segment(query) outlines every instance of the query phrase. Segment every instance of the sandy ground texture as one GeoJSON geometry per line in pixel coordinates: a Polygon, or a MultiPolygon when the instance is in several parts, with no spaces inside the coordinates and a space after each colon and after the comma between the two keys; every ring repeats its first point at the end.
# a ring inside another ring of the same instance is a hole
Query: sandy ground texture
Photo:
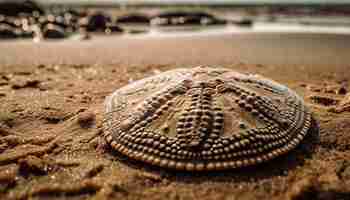
{"type": "Polygon", "coordinates": [[[66,42],[50,43],[6,42],[0,44],[1,53],[0,80],[0,199],[180,199],[291,199],[295,200],[310,199],[350,199],[350,70],[349,45],[344,44],[346,36],[314,36],[286,36],[282,39],[280,35],[250,36],[240,35],[238,40],[233,36],[218,36],[191,40],[187,38],[140,39],[130,42],[131,48],[127,44],[126,39],[114,44],[97,41],[70,43],[66,42]],[[103,101],[108,94],[132,81],[156,74],[160,72],[179,67],[193,67],[199,64],[224,67],[242,72],[258,73],[284,84],[297,91],[305,100],[319,122],[319,135],[312,131],[300,146],[287,155],[254,167],[215,173],[181,173],[171,172],[133,162],[124,157],[117,155],[103,145],[101,125],[103,116],[103,101]]]}

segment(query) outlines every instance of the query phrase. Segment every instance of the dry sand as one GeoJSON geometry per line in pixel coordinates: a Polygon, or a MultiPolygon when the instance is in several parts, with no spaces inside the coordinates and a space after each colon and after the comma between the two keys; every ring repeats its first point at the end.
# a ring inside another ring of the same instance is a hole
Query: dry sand
{"type": "Polygon", "coordinates": [[[194,37],[128,38],[97,38],[90,41],[74,41],[33,43],[28,41],[0,42],[0,199],[214,199],[350,199],[350,97],[349,93],[350,61],[350,36],[340,35],[272,34],[237,34],[194,37]],[[178,67],[192,67],[197,65],[220,66],[243,72],[259,73],[286,85],[295,90],[303,97],[314,113],[320,124],[320,135],[312,134],[293,152],[267,163],[254,167],[217,173],[180,173],[170,172],[128,161],[125,157],[118,156],[101,146],[101,123],[105,96],[131,81],[143,78],[160,72],[178,67]]]}

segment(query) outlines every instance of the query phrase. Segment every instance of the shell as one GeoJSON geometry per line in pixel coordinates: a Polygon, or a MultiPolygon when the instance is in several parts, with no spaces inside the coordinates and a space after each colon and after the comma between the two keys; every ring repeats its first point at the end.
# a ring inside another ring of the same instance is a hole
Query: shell
{"type": "Polygon", "coordinates": [[[104,135],[107,142],[113,149],[130,158],[164,168],[189,171],[209,171],[239,168],[264,162],[286,153],[296,147],[305,136],[312,125],[312,115],[305,106],[303,100],[293,91],[282,85],[258,75],[243,74],[231,70],[220,68],[197,67],[190,69],[176,69],[137,81],[117,90],[106,98],[105,104],[106,108],[104,127],[104,135]]]}

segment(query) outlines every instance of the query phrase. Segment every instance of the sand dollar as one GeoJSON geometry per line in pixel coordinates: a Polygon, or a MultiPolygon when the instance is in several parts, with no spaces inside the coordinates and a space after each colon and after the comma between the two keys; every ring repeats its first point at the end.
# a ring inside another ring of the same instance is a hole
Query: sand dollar
{"type": "Polygon", "coordinates": [[[265,162],[290,151],[298,145],[313,125],[311,113],[305,106],[303,101],[295,92],[280,84],[258,75],[244,74],[221,68],[198,67],[190,69],[176,69],[137,81],[119,89],[106,98],[105,104],[106,108],[104,128],[104,137],[113,149],[133,159],[161,167],[178,170],[197,171],[206,171],[239,168],[265,162]]]}

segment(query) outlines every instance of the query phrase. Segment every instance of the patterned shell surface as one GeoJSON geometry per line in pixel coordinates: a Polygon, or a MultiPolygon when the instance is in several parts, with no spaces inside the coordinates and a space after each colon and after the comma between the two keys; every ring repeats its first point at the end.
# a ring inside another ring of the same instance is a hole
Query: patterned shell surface
{"type": "Polygon", "coordinates": [[[293,91],[282,85],[258,75],[249,75],[222,68],[214,68],[198,67],[190,69],[178,69],[166,72],[144,79],[135,82],[117,90],[106,99],[106,111],[104,125],[104,135],[107,142],[115,150],[133,159],[157,166],[170,169],[192,171],[207,171],[239,168],[264,162],[286,153],[297,146],[307,133],[311,125],[312,117],[301,98],[293,91]]]}

